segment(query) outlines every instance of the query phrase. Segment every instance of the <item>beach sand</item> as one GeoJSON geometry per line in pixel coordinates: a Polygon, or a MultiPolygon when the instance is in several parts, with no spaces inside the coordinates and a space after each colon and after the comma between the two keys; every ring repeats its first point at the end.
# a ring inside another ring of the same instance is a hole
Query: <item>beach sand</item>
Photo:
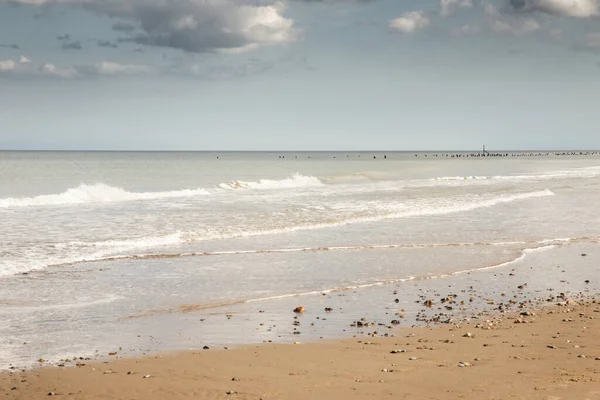
{"type": "Polygon", "coordinates": [[[79,361],[81,366],[49,367],[0,374],[0,399],[39,399],[51,396],[68,399],[375,399],[387,398],[408,399],[600,399],[600,302],[589,299],[546,307],[533,311],[504,314],[458,326],[444,324],[430,328],[400,328],[394,331],[394,337],[361,337],[312,343],[252,345],[229,349],[210,349],[138,358],[120,358],[118,353],[107,361],[79,361]]]}

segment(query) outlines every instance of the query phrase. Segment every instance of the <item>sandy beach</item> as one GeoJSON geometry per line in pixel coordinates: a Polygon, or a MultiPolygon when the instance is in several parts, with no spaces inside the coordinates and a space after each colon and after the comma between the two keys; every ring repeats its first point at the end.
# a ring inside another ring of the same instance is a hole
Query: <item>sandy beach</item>
{"type": "Polygon", "coordinates": [[[600,302],[588,299],[576,301],[571,300],[533,311],[534,307],[523,311],[495,316],[465,324],[418,328],[400,328],[393,331],[394,337],[367,336],[327,342],[248,346],[228,350],[210,349],[138,358],[119,358],[118,353],[108,361],[73,360],[65,367],[46,367],[24,372],[14,371],[0,375],[0,394],[6,399],[36,399],[51,396],[72,399],[222,399],[227,398],[250,399],[344,399],[352,398],[455,399],[600,399],[600,302]]]}

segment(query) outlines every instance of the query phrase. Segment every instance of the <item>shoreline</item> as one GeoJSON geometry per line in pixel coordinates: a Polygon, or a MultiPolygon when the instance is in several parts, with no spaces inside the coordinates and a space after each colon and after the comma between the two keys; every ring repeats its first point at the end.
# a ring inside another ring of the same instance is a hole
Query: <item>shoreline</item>
{"type": "Polygon", "coordinates": [[[229,350],[193,350],[133,358],[116,358],[106,361],[78,361],[79,366],[65,368],[45,367],[23,372],[0,373],[0,395],[10,399],[31,399],[51,395],[72,399],[131,398],[141,399],[184,398],[296,399],[309,398],[345,399],[350,398],[410,398],[429,399],[480,398],[583,399],[600,399],[600,305],[597,294],[577,300],[565,297],[556,298],[551,306],[543,306],[544,301],[517,304],[517,312],[500,313],[465,323],[443,324],[433,327],[398,328],[393,330],[395,337],[368,335],[352,338],[327,340],[316,343],[243,345],[229,350]]]}
{"type": "MultiPolygon", "coordinates": [[[[217,310],[192,302],[180,304],[173,308],[152,309],[141,315],[118,313],[112,304],[104,305],[115,322],[97,333],[98,340],[66,345],[59,351],[47,351],[43,343],[30,341],[26,333],[5,348],[6,362],[2,367],[14,371],[50,366],[75,364],[74,359],[85,362],[110,360],[115,352],[120,357],[139,357],[198,349],[208,346],[212,349],[225,347],[236,348],[264,343],[316,342],[366,336],[377,331],[377,336],[390,336],[400,327],[422,326],[478,320],[516,311],[521,307],[544,306],[557,302],[561,292],[567,298],[600,294],[600,283],[595,279],[597,258],[595,242],[591,248],[589,243],[551,248],[551,252],[533,252],[527,262],[504,263],[502,268],[484,269],[458,274],[441,274],[439,279],[410,280],[401,282],[326,293],[318,293],[308,296],[287,296],[273,300],[227,304],[217,310]],[[308,312],[298,315],[291,311],[298,306],[304,306],[308,312]],[[24,360],[19,362],[8,361],[16,359],[24,360]]],[[[46,341],[66,341],[63,336],[55,337],[48,335],[46,341]]]]}

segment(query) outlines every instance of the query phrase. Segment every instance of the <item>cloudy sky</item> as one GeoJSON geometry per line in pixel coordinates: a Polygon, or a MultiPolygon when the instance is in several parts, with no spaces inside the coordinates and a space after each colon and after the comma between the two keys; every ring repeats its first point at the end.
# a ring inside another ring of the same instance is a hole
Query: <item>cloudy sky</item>
{"type": "Polygon", "coordinates": [[[477,149],[484,143],[495,149],[600,148],[600,18],[597,0],[203,0],[0,0],[0,149],[315,150],[346,150],[477,149]]]}

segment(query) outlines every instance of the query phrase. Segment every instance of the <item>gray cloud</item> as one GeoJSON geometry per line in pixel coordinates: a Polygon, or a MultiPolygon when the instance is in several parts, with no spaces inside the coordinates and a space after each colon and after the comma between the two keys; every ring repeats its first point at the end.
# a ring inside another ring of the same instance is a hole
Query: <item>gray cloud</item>
{"type": "Polygon", "coordinates": [[[168,47],[196,53],[213,51],[242,52],[261,46],[289,43],[299,39],[301,32],[294,27],[294,20],[283,17],[284,3],[279,0],[261,0],[251,3],[245,0],[234,0],[214,2],[209,1],[165,0],[12,0],[20,3],[35,6],[58,4],[80,8],[117,19],[112,29],[129,34],[124,40],[148,46],[168,47]]]}
{"type": "Polygon", "coordinates": [[[77,40],[75,41],[64,41],[61,46],[62,49],[69,50],[81,50],[82,48],[81,42],[77,40]]]}
{"type": "Polygon", "coordinates": [[[113,24],[112,29],[116,31],[125,32],[131,32],[136,31],[137,27],[135,24],[129,22],[123,21],[118,21],[113,24]]]}
{"type": "Polygon", "coordinates": [[[97,40],[96,42],[99,47],[118,48],[118,44],[114,42],[106,40],[97,40]]]}

